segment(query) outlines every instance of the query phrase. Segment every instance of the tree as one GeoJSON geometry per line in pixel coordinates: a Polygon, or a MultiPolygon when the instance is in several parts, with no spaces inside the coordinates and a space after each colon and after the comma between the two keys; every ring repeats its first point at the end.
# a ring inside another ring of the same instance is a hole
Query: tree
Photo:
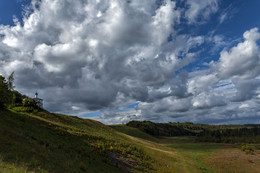
{"type": "Polygon", "coordinates": [[[12,96],[13,94],[12,100],[12,104],[15,106],[21,106],[23,103],[23,99],[27,97],[26,96],[19,93],[19,92],[15,90],[13,91],[12,92],[12,96]]]}
{"type": "Polygon", "coordinates": [[[12,95],[9,89],[8,88],[8,84],[3,76],[0,75],[0,106],[1,110],[3,108],[5,104],[10,104],[10,103],[12,99],[12,95]]]}
{"type": "Polygon", "coordinates": [[[34,105],[33,102],[33,100],[29,98],[25,98],[24,100],[23,98],[23,106],[25,107],[29,107],[34,105]]]}
{"type": "Polygon", "coordinates": [[[15,87],[13,83],[14,83],[14,72],[13,72],[9,75],[8,80],[8,89],[12,91],[13,91],[15,87]]]}
{"type": "Polygon", "coordinates": [[[25,107],[29,107],[38,108],[39,107],[38,104],[39,104],[37,100],[29,98],[27,98],[23,99],[22,103],[23,101],[23,106],[25,107]]]}
{"type": "Polygon", "coordinates": [[[18,100],[20,101],[20,104],[22,104],[22,101],[20,100],[21,98],[20,99],[21,94],[19,92],[15,92],[14,87],[15,89],[14,82],[14,72],[13,72],[9,75],[7,83],[8,87],[8,89],[12,92],[11,105],[14,106],[15,106],[18,100]]]}

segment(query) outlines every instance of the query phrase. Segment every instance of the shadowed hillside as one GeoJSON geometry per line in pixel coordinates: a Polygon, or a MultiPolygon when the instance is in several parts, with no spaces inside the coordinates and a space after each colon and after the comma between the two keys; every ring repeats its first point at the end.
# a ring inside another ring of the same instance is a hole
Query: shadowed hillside
{"type": "Polygon", "coordinates": [[[52,114],[44,111],[33,113],[20,113],[3,110],[0,113],[0,172],[27,172],[31,171],[42,172],[111,172],[144,171],[150,169],[149,157],[142,152],[144,151],[124,140],[118,135],[115,134],[114,130],[97,121],[81,119],[76,117],[57,114],[52,114]]]}

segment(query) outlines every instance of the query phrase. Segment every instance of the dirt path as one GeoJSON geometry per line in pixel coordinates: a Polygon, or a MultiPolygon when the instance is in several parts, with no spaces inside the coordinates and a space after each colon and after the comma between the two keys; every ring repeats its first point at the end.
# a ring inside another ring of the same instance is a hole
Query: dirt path
{"type": "Polygon", "coordinates": [[[163,169],[158,172],[172,172],[172,168],[174,170],[179,170],[176,172],[188,173],[193,171],[189,171],[191,170],[195,170],[190,167],[190,166],[193,161],[192,162],[191,158],[187,159],[189,156],[181,154],[178,153],[180,152],[173,151],[173,149],[166,145],[169,145],[169,143],[165,143],[164,139],[162,143],[158,143],[146,140],[145,140],[135,137],[119,132],[117,132],[121,135],[129,139],[133,142],[142,146],[150,149],[156,152],[157,152],[157,157],[159,157],[160,153],[164,155],[160,156],[165,158],[170,157],[175,159],[173,160],[177,163],[171,162],[165,163],[166,169],[163,169]]]}
{"type": "Polygon", "coordinates": [[[121,134],[120,135],[127,137],[127,138],[136,143],[143,144],[147,147],[154,150],[168,154],[173,156],[177,156],[176,152],[170,151],[171,149],[165,146],[165,144],[162,144],[149,141],[140,139],[129,135],[127,135],[123,133],[117,132],[121,134]],[[164,149],[161,149],[162,148],[164,149]]]}

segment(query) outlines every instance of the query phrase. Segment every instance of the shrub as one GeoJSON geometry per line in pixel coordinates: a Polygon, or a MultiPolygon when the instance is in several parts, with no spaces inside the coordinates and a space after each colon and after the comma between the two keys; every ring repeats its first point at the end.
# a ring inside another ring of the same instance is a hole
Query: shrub
{"type": "Polygon", "coordinates": [[[15,107],[11,109],[15,110],[13,111],[20,112],[37,112],[37,110],[32,107],[15,107]]]}
{"type": "Polygon", "coordinates": [[[35,105],[33,100],[29,98],[25,98],[24,100],[23,98],[23,106],[26,107],[30,107],[35,105]]]}
{"type": "Polygon", "coordinates": [[[243,145],[239,148],[243,151],[247,153],[245,154],[253,154],[254,153],[254,149],[251,147],[247,145],[243,145]]]}

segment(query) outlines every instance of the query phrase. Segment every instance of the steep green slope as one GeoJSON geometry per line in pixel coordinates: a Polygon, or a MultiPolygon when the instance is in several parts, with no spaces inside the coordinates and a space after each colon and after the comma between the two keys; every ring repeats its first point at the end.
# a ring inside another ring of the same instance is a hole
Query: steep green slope
{"type": "Polygon", "coordinates": [[[144,154],[141,149],[129,143],[115,133],[113,129],[97,121],[81,119],[76,117],[57,114],[53,114],[46,112],[40,112],[31,114],[27,113],[20,113],[8,111],[0,111],[0,172],[28,172],[32,171],[41,172],[108,172],[147,171],[151,168],[151,163],[149,157],[144,154]]]}

